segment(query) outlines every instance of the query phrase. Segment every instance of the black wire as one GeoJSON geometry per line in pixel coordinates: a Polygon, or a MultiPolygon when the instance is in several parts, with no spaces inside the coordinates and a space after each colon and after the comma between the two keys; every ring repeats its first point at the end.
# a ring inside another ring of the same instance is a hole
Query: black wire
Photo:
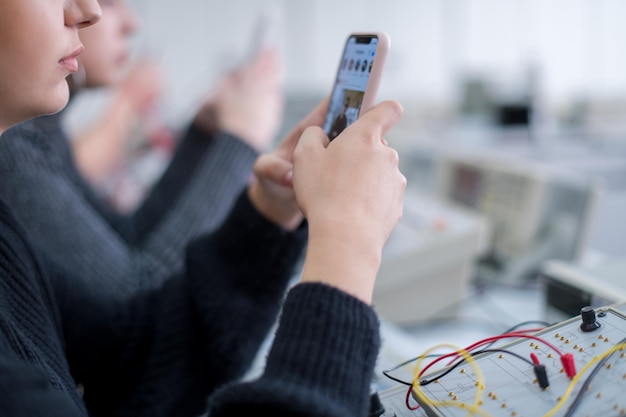
{"type": "MultiPolygon", "coordinates": [[[[563,417],[571,417],[581,402],[584,394],[587,390],[592,380],[597,374],[604,365],[616,352],[616,350],[610,354],[606,356],[598,362],[585,380],[576,396],[566,412],[563,417]]],[[[626,338],[623,338],[618,344],[626,343],[626,338]]]]}
{"type": "MultiPolygon", "coordinates": [[[[398,369],[403,366],[420,359],[432,357],[438,357],[443,355],[437,354],[432,354],[430,355],[413,357],[390,368],[386,369],[382,371],[383,375],[392,380],[398,383],[409,386],[412,385],[412,382],[408,382],[393,376],[389,373],[398,369]]],[[[548,322],[537,320],[530,320],[528,321],[521,322],[516,325],[511,327],[501,334],[501,335],[509,333],[518,329],[524,326],[532,324],[540,324],[546,327],[550,325],[548,322]]],[[[487,347],[491,346],[498,341],[495,340],[486,345],[487,347]]],[[[512,354],[512,352],[508,352],[512,354]]]]}
{"type": "MultiPolygon", "coordinates": [[[[494,352],[510,354],[515,357],[528,363],[531,367],[534,366],[532,361],[512,351],[504,349],[485,349],[470,353],[472,357],[485,353],[496,353],[494,352]]],[[[430,379],[426,380],[421,380],[420,385],[424,386],[429,384],[445,376],[451,372],[460,365],[466,361],[466,357],[462,357],[460,360],[440,374],[430,379]]]]}
{"type": "MultiPolygon", "coordinates": [[[[502,335],[510,333],[524,326],[531,324],[540,324],[544,326],[542,327],[546,327],[550,326],[550,324],[544,321],[536,320],[529,320],[531,321],[526,321],[519,323],[516,325],[511,327],[501,334],[502,335]]],[[[485,345],[488,348],[500,340],[495,340],[485,345]]]]}
{"type": "Polygon", "coordinates": [[[512,332],[524,326],[532,324],[539,324],[543,326],[544,327],[548,327],[552,325],[551,323],[545,321],[539,320],[528,320],[530,321],[526,321],[516,324],[518,325],[513,326],[504,332],[502,333],[504,334],[512,332]]]}
{"type": "Polygon", "coordinates": [[[389,373],[399,369],[399,368],[417,360],[424,359],[422,358],[438,357],[443,356],[440,354],[432,354],[428,355],[424,355],[412,358],[405,361],[392,367],[382,371],[383,375],[394,381],[404,385],[411,386],[413,382],[404,381],[389,374],[389,373]]]}

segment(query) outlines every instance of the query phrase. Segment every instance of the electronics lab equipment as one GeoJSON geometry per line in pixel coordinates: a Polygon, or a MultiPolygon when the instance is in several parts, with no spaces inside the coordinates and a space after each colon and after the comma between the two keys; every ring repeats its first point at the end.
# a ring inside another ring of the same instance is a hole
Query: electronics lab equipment
{"type": "Polygon", "coordinates": [[[618,258],[607,258],[596,263],[592,266],[586,266],[576,263],[554,260],[547,261],[542,267],[540,279],[543,288],[546,319],[550,321],[558,321],[567,319],[575,315],[584,306],[598,307],[618,303],[626,302],[626,260],[618,258]]]}
{"type": "Polygon", "coordinates": [[[404,210],[402,218],[392,233],[385,247],[373,294],[373,304],[382,317],[392,322],[403,324],[416,323],[427,319],[453,317],[458,314],[458,302],[467,294],[474,263],[476,258],[485,248],[489,232],[487,223],[481,215],[446,203],[437,198],[424,195],[411,190],[405,193],[404,210]]]}
{"type": "Polygon", "coordinates": [[[434,382],[419,386],[423,397],[412,391],[409,396],[408,386],[401,385],[382,391],[379,395],[385,411],[379,417],[457,417],[470,415],[500,417],[569,417],[569,408],[575,404],[571,416],[626,416],[626,399],[623,394],[626,388],[626,323],[625,306],[621,304],[594,309],[588,306],[582,309],[579,315],[548,327],[502,346],[503,353],[498,351],[479,353],[465,361],[442,367],[421,376],[420,382],[435,378],[434,382]],[[531,359],[530,364],[514,355],[531,359]]]}
{"type": "Polygon", "coordinates": [[[600,185],[592,180],[542,164],[493,153],[449,152],[441,156],[438,166],[436,191],[438,195],[447,202],[457,204],[485,215],[490,223],[491,241],[487,254],[477,266],[479,279],[489,282],[509,283],[536,277],[541,264],[548,259],[578,260],[587,245],[588,235],[597,198],[600,192],[600,185]]]}

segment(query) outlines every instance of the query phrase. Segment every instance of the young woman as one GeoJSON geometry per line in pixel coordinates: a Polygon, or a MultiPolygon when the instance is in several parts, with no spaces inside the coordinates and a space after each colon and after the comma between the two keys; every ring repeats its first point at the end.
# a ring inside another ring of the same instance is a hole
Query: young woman
{"type": "Polygon", "coordinates": [[[65,24],[60,28],[57,15],[61,13],[62,0],[52,0],[48,2],[25,1],[4,1],[0,6],[3,10],[0,14],[0,32],[2,39],[0,54],[0,75],[2,79],[2,119],[0,126],[2,130],[24,119],[59,110],[67,102],[68,96],[67,75],[77,71],[77,58],[84,48],[78,37],[78,29],[89,26],[98,19],[101,12],[97,3],[92,0],[78,1],[70,1],[64,11],[65,24]]]}
{"type": "MultiPolygon", "coordinates": [[[[73,157],[70,139],[61,122],[62,113],[39,118],[9,130],[4,141],[0,141],[0,193],[31,236],[40,243],[47,256],[75,273],[76,278],[88,282],[92,291],[104,299],[126,297],[138,289],[159,286],[171,273],[182,270],[186,246],[192,238],[213,229],[222,222],[243,187],[249,183],[254,161],[272,142],[282,120],[281,69],[276,51],[267,50],[247,65],[224,77],[219,87],[198,112],[196,119],[184,133],[173,159],[145,202],[132,213],[122,215],[96,193],[76,163],[86,157],[73,157]]],[[[112,105],[85,141],[118,149],[134,114],[153,99],[154,77],[150,70],[142,71],[120,89],[116,87],[129,68],[131,36],[137,28],[137,19],[124,0],[101,1],[102,17],[98,24],[80,31],[85,50],[79,57],[80,77],[74,74],[73,95],[90,88],[115,88],[112,105]]],[[[100,160],[106,160],[107,151],[91,149],[88,154],[100,160]]],[[[85,164],[94,166],[93,159],[85,164]]]]}
{"type": "MultiPolygon", "coordinates": [[[[7,416],[195,416],[207,409],[211,417],[247,414],[295,416],[362,416],[368,413],[370,382],[379,347],[378,319],[370,303],[383,246],[401,214],[405,177],[398,171],[398,153],[386,145],[383,136],[400,118],[402,110],[396,102],[381,103],[344,131],[331,145],[320,127],[327,104],[323,102],[272,151],[257,158],[251,185],[241,193],[224,223],[214,233],[199,237],[189,246],[184,270],[151,291],[137,291],[130,299],[102,303],[66,270],[39,252],[39,242],[30,240],[6,206],[0,202],[0,409],[7,416]],[[256,381],[238,381],[280,311],[280,319],[263,374],[256,381]],[[301,281],[284,296],[286,286],[305,242],[307,246],[301,281]]],[[[76,69],[76,57],[82,48],[77,36],[78,29],[95,21],[100,11],[93,0],[4,0],[0,5],[0,122],[1,129],[41,113],[58,111],[67,101],[66,76],[76,69]]]]}

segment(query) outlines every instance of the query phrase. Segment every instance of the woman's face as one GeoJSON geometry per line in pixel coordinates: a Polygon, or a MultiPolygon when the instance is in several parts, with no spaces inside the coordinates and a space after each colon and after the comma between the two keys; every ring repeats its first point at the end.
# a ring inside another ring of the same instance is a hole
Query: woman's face
{"type": "Polygon", "coordinates": [[[102,11],[102,18],[98,24],[80,32],[80,37],[85,47],[85,51],[80,58],[80,63],[85,71],[84,87],[99,87],[109,85],[120,80],[126,70],[130,55],[130,38],[137,28],[138,24],[137,19],[125,0],[99,0],[102,11]]]}
{"type": "Polygon", "coordinates": [[[78,30],[96,22],[101,14],[97,0],[1,0],[0,5],[0,133],[13,124],[39,115],[57,112],[65,106],[69,95],[66,77],[77,70],[77,55],[82,52],[83,47],[78,35],[78,30]]]}

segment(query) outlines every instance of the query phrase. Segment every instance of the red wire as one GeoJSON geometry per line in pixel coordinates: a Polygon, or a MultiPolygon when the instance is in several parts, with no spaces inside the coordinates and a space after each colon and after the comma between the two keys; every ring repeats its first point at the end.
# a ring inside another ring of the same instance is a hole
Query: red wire
{"type": "Polygon", "coordinates": [[[413,388],[412,385],[408,388],[405,400],[405,403],[408,409],[412,410],[416,410],[420,408],[420,407],[419,403],[414,406],[411,406],[409,403],[409,399],[410,399],[413,388]]]}
{"type": "MultiPolygon", "coordinates": [[[[470,352],[480,346],[507,338],[526,338],[536,340],[544,344],[554,350],[561,357],[564,355],[556,346],[545,340],[535,335],[525,334],[528,332],[535,332],[543,329],[527,329],[494,336],[477,341],[464,349],[466,352],[470,352]]],[[[458,351],[443,355],[432,361],[420,372],[419,377],[421,377],[431,366],[447,357],[455,356],[455,359],[461,356],[458,351]]],[[[413,388],[412,384],[408,389],[406,394],[405,401],[407,408],[411,410],[416,410],[420,408],[419,404],[412,406],[409,402],[413,388]]],[[[533,353],[531,353],[531,358],[536,365],[539,362],[537,356],[533,353]]],[[[452,364],[455,360],[453,359],[448,365],[452,364]]]]}
{"type": "MultiPolygon", "coordinates": [[[[523,332],[512,332],[504,334],[490,337],[479,341],[465,348],[465,351],[469,352],[480,346],[506,338],[526,338],[536,340],[546,345],[555,351],[559,356],[563,356],[563,354],[556,346],[537,336],[526,334],[523,332]]],[[[431,362],[420,372],[419,377],[421,377],[431,366],[447,357],[455,356],[455,359],[461,355],[456,351],[439,357],[431,362]]]]}
{"type": "Polygon", "coordinates": [[[530,355],[532,361],[535,365],[539,365],[540,363],[540,362],[537,356],[534,352],[531,352],[530,355]]]}

